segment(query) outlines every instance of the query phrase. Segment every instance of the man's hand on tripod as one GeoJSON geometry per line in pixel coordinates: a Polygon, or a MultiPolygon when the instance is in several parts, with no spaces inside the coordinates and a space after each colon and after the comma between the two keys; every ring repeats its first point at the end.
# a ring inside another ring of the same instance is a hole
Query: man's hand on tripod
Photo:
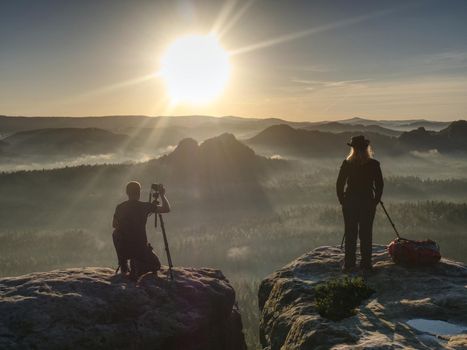
{"type": "Polygon", "coordinates": [[[160,206],[158,202],[156,208],[157,208],[156,212],[159,213],[166,213],[170,212],[170,205],[166,197],[166,192],[165,187],[161,185],[159,189],[159,196],[161,200],[162,204],[160,206]]]}

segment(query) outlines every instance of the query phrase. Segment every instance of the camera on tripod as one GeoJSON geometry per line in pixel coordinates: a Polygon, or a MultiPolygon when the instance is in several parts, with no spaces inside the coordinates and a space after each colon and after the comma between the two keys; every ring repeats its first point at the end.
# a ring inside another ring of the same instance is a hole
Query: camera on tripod
{"type": "MultiPolygon", "coordinates": [[[[154,226],[157,227],[157,222],[159,217],[160,223],[167,257],[169,268],[168,273],[168,277],[172,280],[174,279],[172,270],[173,266],[169,248],[164,222],[162,215],[159,211],[159,214],[156,207],[156,213],[154,222],[154,226]]],[[[164,190],[163,184],[157,184],[153,183],[150,190],[149,197],[149,203],[151,203],[153,198],[158,205],[158,198],[164,190]]]]}
{"type": "Polygon", "coordinates": [[[163,184],[151,184],[151,189],[152,197],[157,198],[160,194],[163,188],[163,184]]]}

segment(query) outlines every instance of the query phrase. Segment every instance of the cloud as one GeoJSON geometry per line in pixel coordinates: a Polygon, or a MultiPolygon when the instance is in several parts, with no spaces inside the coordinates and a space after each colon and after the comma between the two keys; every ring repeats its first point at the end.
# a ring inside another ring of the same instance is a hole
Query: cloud
{"type": "Polygon", "coordinates": [[[280,160],[284,159],[281,155],[277,154],[275,154],[271,156],[270,159],[276,160],[280,160]]]}
{"type": "Polygon", "coordinates": [[[365,82],[371,81],[371,79],[366,79],[344,80],[328,81],[318,80],[314,80],[296,79],[296,78],[291,80],[292,82],[297,84],[304,85],[306,89],[326,88],[333,87],[342,87],[360,85],[365,82]]]}

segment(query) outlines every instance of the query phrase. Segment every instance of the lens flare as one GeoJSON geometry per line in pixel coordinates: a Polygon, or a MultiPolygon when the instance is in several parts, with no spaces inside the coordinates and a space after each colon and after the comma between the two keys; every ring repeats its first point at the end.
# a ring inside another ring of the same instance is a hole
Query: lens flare
{"type": "Polygon", "coordinates": [[[159,74],[164,81],[169,95],[173,102],[178,103],[182,102],[197,104],[203,104],[211,101],[220,95],[224,89],[228,81],[230,74],[230,68],[229,55],[221,46],[215,35],[190,35],[178,39],[169,46],[162,58],[161,63],[161,68],[159,74]]]}

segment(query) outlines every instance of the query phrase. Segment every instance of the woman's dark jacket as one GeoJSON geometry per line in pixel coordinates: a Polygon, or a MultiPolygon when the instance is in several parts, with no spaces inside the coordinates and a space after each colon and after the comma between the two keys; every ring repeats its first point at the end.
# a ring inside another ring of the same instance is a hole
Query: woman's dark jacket
{"type": "Polygon", "coordinates": [[[377,160],[369,159],[368,161],[362,164],[355,162],[344,160],[341,166],[336,185],[337,195],[340,203],[343,204],[344,199],[357,200],[364,200],[371,199],[375,201],[375,204],[379,203],[383,192],[384,184],[380,164],[377,160]]]}

